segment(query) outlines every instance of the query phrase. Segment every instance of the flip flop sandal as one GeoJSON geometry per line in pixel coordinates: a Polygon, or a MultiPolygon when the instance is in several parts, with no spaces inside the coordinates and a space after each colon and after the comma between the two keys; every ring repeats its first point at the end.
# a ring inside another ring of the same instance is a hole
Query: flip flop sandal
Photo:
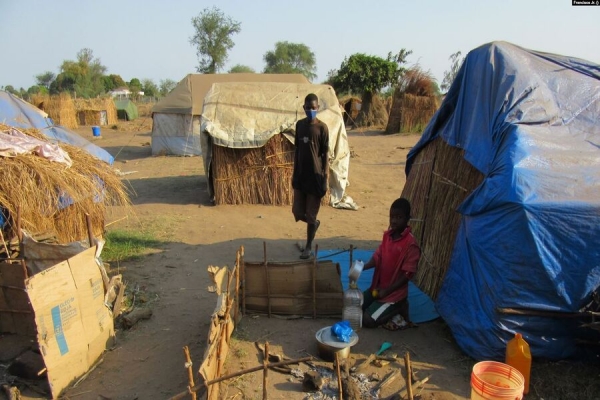
{"type": "Polygon", "coordinates": [[[403,329],[404,328],[400,326],[391,321],[389,321],[381,326],[383,328],[390,331],[395,331],[403,329]]]}
{"type": "Polygon", "coordinates": [[[302,259],[308,259],[314,257],[314,255],[313,251],[311,251],[307,254],[301,254],[299,258],[302,259]]]}

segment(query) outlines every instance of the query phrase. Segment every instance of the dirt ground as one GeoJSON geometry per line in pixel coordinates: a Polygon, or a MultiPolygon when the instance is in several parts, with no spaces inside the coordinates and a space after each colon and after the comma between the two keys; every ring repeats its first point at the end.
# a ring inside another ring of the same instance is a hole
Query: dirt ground
{"type": "MultiPolygon", "coordinates": [[[[237,248],[245,246],[246,260],[262,260],[262,242],[266,240],[269,260],[296,260],[299,254],[294,244],[305,235],[305,225],[294,221],[289,207],[259,206],[213,206],[209,203],[206,181],[201,157],[151,157],[149,121],[143,119],[129,123],[120,123],[117,130],[103,127],[101,138],[93,140],[116,158],[114,167],[127,174],[124,178],[131,189],[135,213],[112,225],[108,229],[153,229],[163,242],[141,259],[110,265],[123,273],[128,284],[143,293],[154,312],[151,319],[139,323],[127,331],[117,331],[117,344],[103,355],[103,361],[78,385],[65,392],[65,399],[164,399],[185,390],[187,383],[182,347],[188,345],[197,371],[203,355],[210,316],[217,298],[207,291],[209,265],[233,265],[237,248]]],[[[404,169],[407,152],[419,140],[417,135],[384,135],[379,132],[350,132],[349,139],[354,156],[351,160],[348,192],[361,207],[358,211],[336,210],[326,206],[320,213],[321,226],[315,242],[323,249],[343,248],[351,244],[359,248],[375,249],[386,226],[389,205],[401,192],[405,181],[404,169]]],[[[467,399],[470,394],[470,372],[474,361],[459,351],[444,322],[437,320],[410,330],[391,332],[380,329],[360,332],[360,341],[352,350],[352,359],[359,361],[377,350],[383,341],[393,342],[393,347],[387,352],[401,355],[410,350],[418,380],[430,376],[422,394],[425,399],[467,399]]],[[[293,358],[317,353],[314,333],[334,320],[285,320],[261,317],[244,317],[233,336],[232,346],[226,366],[229,372],[257,365],[259,358],[253,342],[269,340],[272,349],[293,358]]],[[[229,382],[222,390],[227,399],[261,399],[261,374],[252,374],[229,382]]],[[[270,371],[269,399],[305,399],[300,380],[270,371]]],[[[381,393],[383,398],[403,388],[403,380],[398,380],[381,393]]],[[[371,369],[382,377],[399,365],[391,364],[383,369],[371,369]]],[[[78,128],[80,135],[92,140],[91,128],[78,128]]],[[[122,210],[114,209],[108,221],[123,218],[122,210]]]]}

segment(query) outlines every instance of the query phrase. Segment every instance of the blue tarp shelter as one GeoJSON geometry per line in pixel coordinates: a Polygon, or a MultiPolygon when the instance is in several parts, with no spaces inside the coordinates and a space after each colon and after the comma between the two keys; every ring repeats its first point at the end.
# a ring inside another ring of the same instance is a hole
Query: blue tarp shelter
{"type": "Polygon", "coordinates": [[[576,313],[590,301],[592,292],[600,287],[600,66],[585,60],[527,50],[505,42],[494,42],[472,50],[467,56],[440,108],[425,130],[420,141],[409,153],[406,168],[407,176],[417,154],[436,138],[440,138],[449,145],[464,150],[464,159],[484,175],[483,181],[458,208],[461,220],[449,266],[436,302],[437,310],[450,327],[460,347],[474,359],[503,359],[506,341],[519,331],[530,344],[534,357],[561,359],[577,355],[576,337],[580,331],[578,321],[571,319],[510,315],[498,312],[498,308],[514,308],[576,313]]]}
{"type": "Polygon", "coordinates": [[[112,165],[114,158],[105,150],[88,141],[79,135],[63,127],[54,124],[47,114],[32,105],[13,95],[4,91],[0,91],[0,123],[20,128],[35,128],[39,130],[49,138],[64,143],[79,147],[98,158],[112,165]]]}

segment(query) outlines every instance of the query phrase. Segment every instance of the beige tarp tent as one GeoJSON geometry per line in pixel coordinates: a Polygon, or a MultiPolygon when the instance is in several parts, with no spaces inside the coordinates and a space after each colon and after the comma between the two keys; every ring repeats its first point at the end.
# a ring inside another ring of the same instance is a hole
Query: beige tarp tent
{"type": "Polygon", "coordinates": [[[211,189],[210,165],[212,158],[211,144],[232,148],[254,148],[264,146],[270,138],[277,134],[283,133],[293,144],[294,140],[293,130],[297,121],[306,116],[302,107],[306,94],[315,93],[319,98],[320,109],[317,117],[328,125],[329,130],[330,154],[330,178],[331,206],[338,208],[358,209],[356,205],[350,197],[345,195],[345,190],[348,185],[348,172],[350,157],[350,151],[341,108],[333,87],[326,85],[283,83],[249,83],[214,83],[205,98],[201,121],[201,137],[205,169],[209,183],[209,193],[211,189]]]}
{"type": "Polygon", "coordinates": [[[190,156],[202,154],[200,144],[200,117],[202,110],[204,98],[214,83],[233,82],[268,82],[309,83],[306,77],[300,74],[264,74],[245,73],[241,74],[189,74],[183,79],[178,84],[168,95],[153,107],[152,150],[152,155],[166,154],[190,156]]]}

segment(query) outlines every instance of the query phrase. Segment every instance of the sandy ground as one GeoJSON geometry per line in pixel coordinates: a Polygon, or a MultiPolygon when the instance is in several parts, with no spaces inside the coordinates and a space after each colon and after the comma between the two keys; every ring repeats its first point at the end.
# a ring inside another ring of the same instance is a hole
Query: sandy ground
{"type": "MultiPolygon", "coordinates": [[[[141,259],[110,265],[122,272],[130,287],[139,288],[154,311],[152,319],[141,322],[129,331],[118,331],[116,346],[103,356],[103,361],[82,383],[66,392],[66,397],[74,399],[165,399],[186,389],[187,382],[182,346],[189,345],[196,370],[203,356],[209,320],[216,298],[206,290],[209,283],[207,265],[232,265],[239,245],[245,245],[247,260],[262,260],[262,241],[267,243],[269,260],[297,260],[298,254],[295,243],[305,235],[305,225],[294,221],[289,207],[257,206],[211,206],[208,200],[207,187],[201,157],[151,157],[149,122],[140,120],[115,130],[103,127],[102,138],[94,140],[116,157],[115,167],[128,174],[124,178],[133,191],[134,214],[122,221],[111,225],[109,229],[143,229],[150,226],[164,242],[141,259]]],[[[386,226],[389,204],[400,195],[405,180],[404,169],[407,152],[419,138],[414,135],[383,135],[378,132],[349,132],[349,138],[354,156],[351,160],[349,193],[360,206],[360,211],[344,211],[325,207],[320,214],[321,225],[316,241],[321,248],[341,248],[351,245],[372,250],[376,247],[386,226]]],[[[361,332],[361,340],[353,350],[352,359],[359,361],[376,350],[384,340],[395,344],[389,352],[401,355],[410,349],[418,379],[431,376],[423,394],[424,398],[447,399],[465,399],[470,395],[469,376],[473,361],[459,351],[444,323],[438,320],[411,330],[391,332],[380,329],[361,332]]],[[[253,342],[268,340],[273,348],[291,357],[302,357],[306,353],[317,354],[314,333],[334,320],[287,320],[260,318],[245,317],[236,331],[227,365],[228,372],[258,364],[258,358],[253,342]]],[[[272,372],[270,376],[270,399],[305,399],[298,379],[272,372]]],[[[253,374],[231,382],[223,390],[227,398],[261,398],[260,375],[253,374]]],[[[385,397],[404,387],[400,379],[381,393],[385,397]]],[[[383,376],[400,364],[391,364],[383,369],[371,371],[383,376]]],[[[122,209],[112,211],[108,221],[122,218],[122,209]]],[[[92,140],[91,129],[79,128],[81,135],[92,140]]]]}

